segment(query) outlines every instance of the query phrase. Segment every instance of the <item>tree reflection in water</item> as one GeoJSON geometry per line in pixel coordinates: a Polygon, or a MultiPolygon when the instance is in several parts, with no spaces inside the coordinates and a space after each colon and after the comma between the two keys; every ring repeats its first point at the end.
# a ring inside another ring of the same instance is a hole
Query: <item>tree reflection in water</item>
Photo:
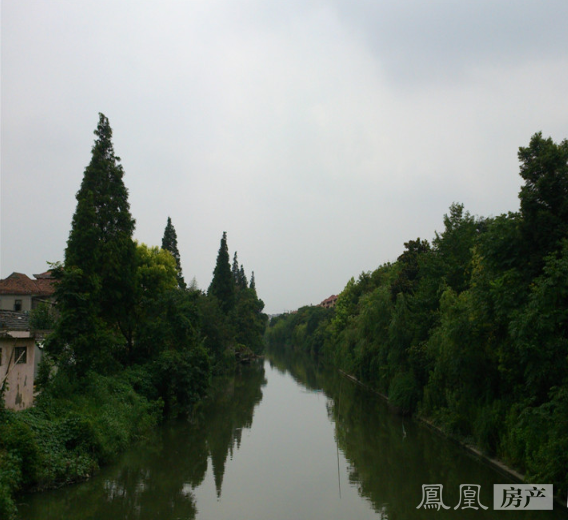
{"type": "Polygon", "coordinates": [[[165,425],[142,446],[127,453],[116,465],[103,469],[99,475],[87,482],[53,491],[25,496],[20,504],[20,515],[23,520],[97,520],[120,519],[147,520],[183,518],[188,520],[196,517],[197,511],[193,490],[201,484],[207,472],[209,458],[211,459],[218,496],[220,496],[226,459],[240,446],[242,431],[252,426],[254,409],[262,399],[262,388],[266,383],[264,365],[260,362],[246,367],[232,377],[217,378],[211,390],[211,395],[203,404],[192,422],[177,421],[165,425]]]}
{"type": "MultiPolygon", "coordinates": [[[[418,509],[422,494],[422,484],[434,483],[443,485],[443,497],[450,510],[435,511],[438,518],[500,518],[499,511],[493,511],[493,484],[515,482],[507,475],[499,473],[452,441],[433,432],[426,426],[393,413],[381,397],[341,375],[337,370],[324,368],[305,356],[290,349],[269,351],[270,364],[282,373],[288,372],[297,383],[312,391],[323,390],[328,399],[326,405],[328,416],[334,427],[337,446],[347,461],[349,485],[357,489],[359,495],[371,503],[374,510],[381,518],[412,520],[424,518],[424,510],[418,509]],[[481,502],[490,508],[486,511],[466,510],[453,510],[459,501],[459,485],[468,483],[481,484],[481,502]]],[[[517,518],[525,519],[562,518],[561,512],[539,511],[517,511],[517,518]]]]}

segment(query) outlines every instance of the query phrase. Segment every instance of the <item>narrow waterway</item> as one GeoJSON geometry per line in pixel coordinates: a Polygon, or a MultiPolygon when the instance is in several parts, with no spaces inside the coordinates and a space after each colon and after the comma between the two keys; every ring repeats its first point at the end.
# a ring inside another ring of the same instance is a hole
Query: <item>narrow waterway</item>
{"type": "Polygon", "coordinates": [[[555,503],[555,511],[523,511],[509,512],[493,510],[493,484],[507,484],[512,480],[422,425],[392,414],[380,398],[334,371],[322,371],[306,360],[273,354],[267,360],[248,367],[235,377],[216,381],[214,392],[192,423],[185,421],[166,425],[148,442],[131,450],[116,464],[103,470],[88,482],[48,492],[23,497],[18,505],[22,520],[175,520],[179,519],[222,520],[287,520],[382,519],[467,518],[492,519],[507,516],[524,519],[566,519],[565,508],[555,503]],[[449,509],[439,511],[418,509],[425,484],[442,485],[442,500],[449,509]],[[460,500],[461,484],[479,485],[479,503],[489,509],[454,509],[460,500]]]}

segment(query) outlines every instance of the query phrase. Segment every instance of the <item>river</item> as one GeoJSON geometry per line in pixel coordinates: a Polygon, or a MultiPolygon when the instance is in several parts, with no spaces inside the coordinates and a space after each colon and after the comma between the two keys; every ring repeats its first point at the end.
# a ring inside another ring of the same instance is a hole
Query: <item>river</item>
{"type": "Polygon", "coordinates": [[[244,368],[234,377],[216,380],[211,398],[205,402],[193,421],[179,421],[162,426],[153,438],[129,451],[115,465],[103,469],[90,481],[52,491],[20,497],[19,508],[21,520],[176,520],[180,519],[221,520],[351,520],[366,519],[415,520],[428,518],[477,519],[511,518],[520,519],[567,519],[566,508],[554,503],[554,511],[523,511],[509,512],[493,510],[493,485],[514,483],[511,479],[423,425],[393,414],[379,397],[332,370],[321,370],[308,360],[273,353],[265,360],[244,368]],[[477,499],[469,505],[483,504],[488,509],[455,509],[460,500],[460,485],[476,485],[477,499]],[[433,485],[447,509],[435,510],[418,507],[423,499],[423,485],[433,485]]]}

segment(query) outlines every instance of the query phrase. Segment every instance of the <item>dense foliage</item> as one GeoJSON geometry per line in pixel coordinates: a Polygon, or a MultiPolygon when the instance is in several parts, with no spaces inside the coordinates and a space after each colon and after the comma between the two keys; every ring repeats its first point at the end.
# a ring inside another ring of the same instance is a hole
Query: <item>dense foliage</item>
{"type": "Polygon", "coordinates": [[[430,243],[420,239],[407,242],[397,261],[350,280],[339,297],[332,318],[315,306],[272,320],[267,335],[268,343],[319,353],[327,360],[382,392],[400,409],[430,418],[449,433],[469,441],[524,472],[528,481],[552,483],[564,497],[568,487],[568,141],[557,144],[537,133],[526,148],[520,148],[521,175],[525,182],[520,191],[520,212],[485,218],[472,217],[460,204],[453,204],[444,219],[444,228],[430,243]]]}
{"type": "Polygon", "coordinates": [[[56,280],[56,313],[46,307],[39,308],[32,318],[35,327],[55,329],[45,343],[46,355],[36,383],[42,391],[35,408],[17,413],[5,410],[0,395],[0,518],[12,518],[14,511],[13,494],[19,490],[48,487],[85,478],[125,448],[128,443],[142,435],[163,416],[192,413],[209,390],[212,374],[228,373],[239,362],[249,361],[263,349],[262,339],[267,318],[253,283],[251,287],[241,284],[247,278],[241,265],[239,280],[232,278],[225,232],[219,258],[226,260],[226,270],[218,258],[209,296],[193,287],[187,289],[183,280],[175,231],[169,217],[161,249],[133,241],[134,220],[130,214],[127,190],[123,182],[124,173],[112,144],[112,132],[107,118],[100,113],[91,160],[84,173],[63,263],[54,266],[56,280]],[[220,285],[219,279],[225,272],[229,274],[220,285]]]}

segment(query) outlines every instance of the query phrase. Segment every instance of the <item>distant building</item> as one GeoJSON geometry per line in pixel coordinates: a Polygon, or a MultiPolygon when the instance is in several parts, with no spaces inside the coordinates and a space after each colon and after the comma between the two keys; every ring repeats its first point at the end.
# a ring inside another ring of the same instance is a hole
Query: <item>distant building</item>
{"type": "Polygon", "coordinates": [[[51,301],[55,292],[54,281],[50,270],[44,273],[34,275],[35,280],[22,273],[13,273],[6,278],[0,281],[0,310],[4,310],[18,312],[28,312],[36,308],[39,303],[43,301],[51,301]]]}
{"type": "Polygon", "coordinates": [[[335,307],[338,297],[337,295],[333,295],[328,298],[322,301],[319,306],[326,308],[330,308],[335,307]]]}

